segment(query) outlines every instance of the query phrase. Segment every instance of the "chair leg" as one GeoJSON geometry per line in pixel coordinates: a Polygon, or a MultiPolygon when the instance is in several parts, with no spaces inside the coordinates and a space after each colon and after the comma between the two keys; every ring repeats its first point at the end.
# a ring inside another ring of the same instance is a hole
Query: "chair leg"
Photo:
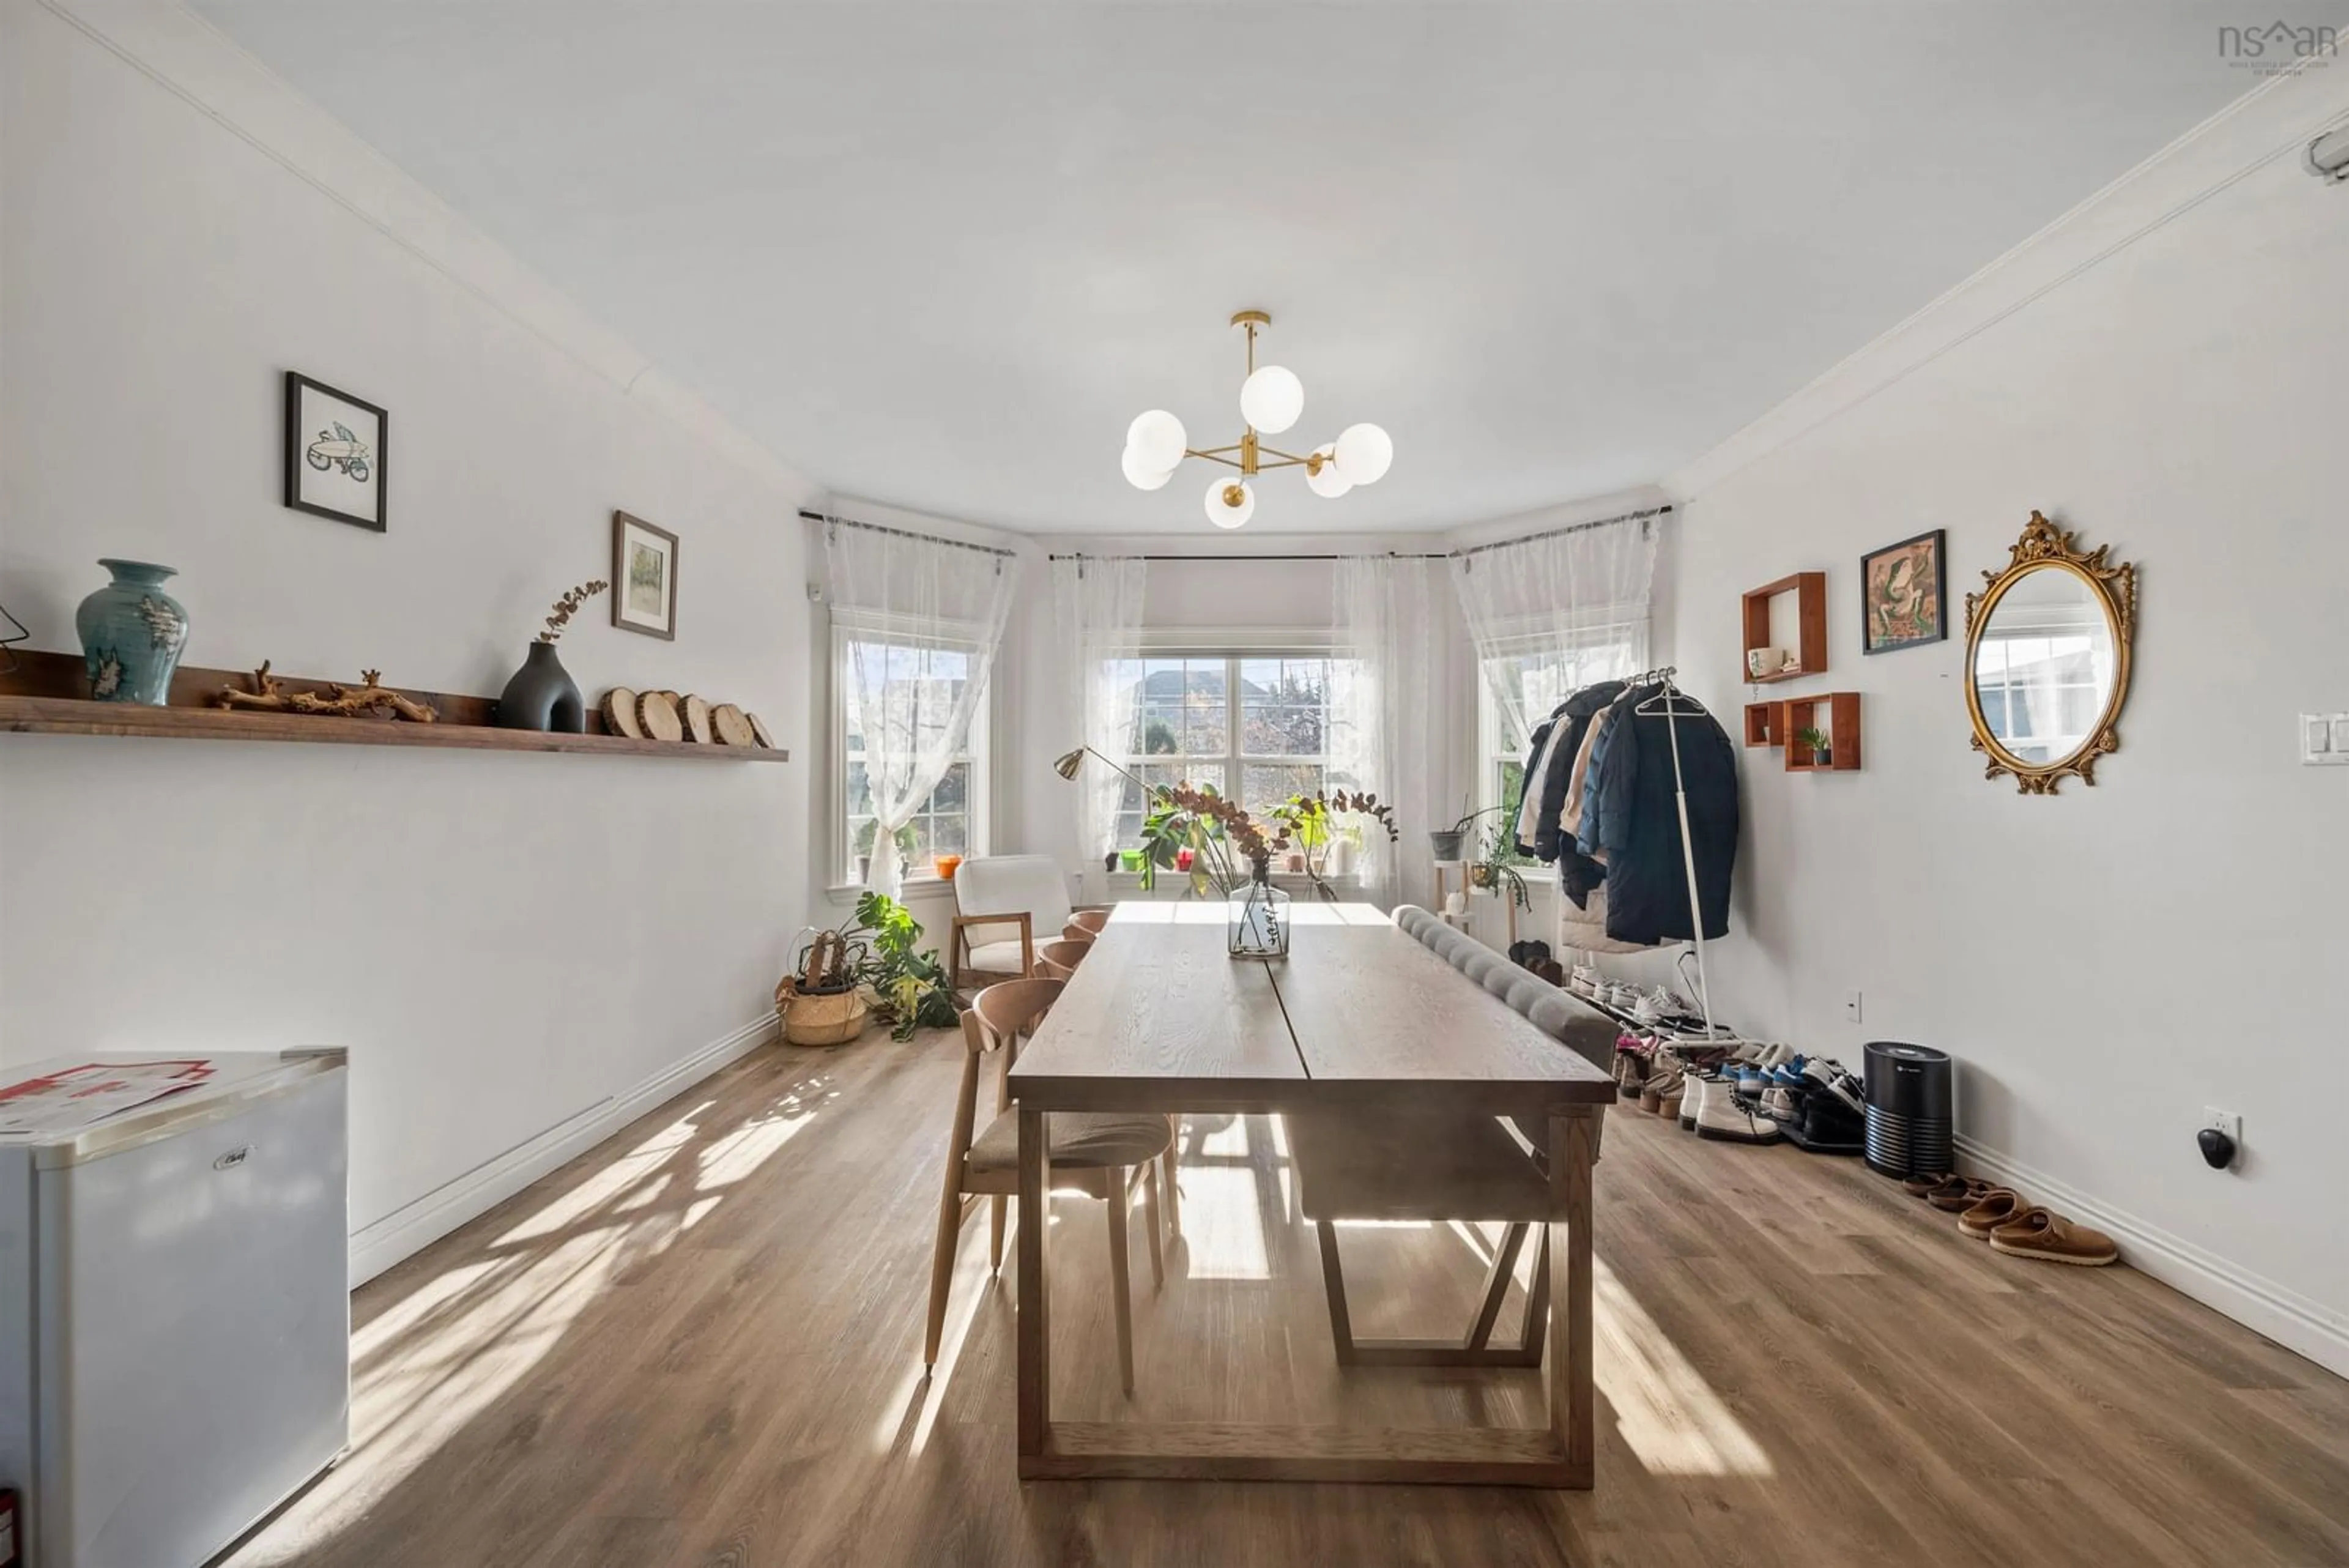
{"type": "Polygon", "coordinates": [[[1004,1195],[995,1195],[989,1199],[989,1259],[990,1275],[999,1275],[1002,1258],[1008,1198],[1004,1195]]]}
{"type": "Polygon", "coordinates": [[[1108,1222],[1113,1306],[1123,1388],[1130,1397],[1134,1387],[1126,1210],[1128,1172],[1121,1170],[1114,1173],[1109,1199],[1105,1204],[1108,1222]]]}
{"type": "Polygon", "coordinates": [[[924,1356],[926,1374],[936,1365],[963,1213],[957,1173],[951,1165],[941,1203],[935,1250],[924,1356]]]}
{"type": "Polygon", "coordinates": [[[1169,1236],[1181,1235],[1180,1198],[1177,1177],[1182,1131],[1180,1116],[1170,1115],[1169,1123],[1174,1135],[1168,1148],[1161,1158],[1163,1189],[1165,1198],[1165,1220],[1169,1236]]]}
{"type": "Polygon", "coordinates": [[[1147,1162],[1141,1168],[1149,1210],[1146,1225],[1154,1291],[1163,1291],[1164,1280],[1160,1205],[1162,1189],[1156,1160],[1147,1162]]]}

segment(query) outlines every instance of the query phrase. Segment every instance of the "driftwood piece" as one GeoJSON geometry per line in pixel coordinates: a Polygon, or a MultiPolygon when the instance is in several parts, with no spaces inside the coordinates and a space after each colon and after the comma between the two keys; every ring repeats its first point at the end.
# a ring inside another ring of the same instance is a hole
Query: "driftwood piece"
{"type": "Polygon", "coordinates": [[[691,742],[707,745],[714,741],[710,704],[698,695],[688,694],[679,704],[679,713],[686,738],[691,742]]]}
{"type": "Polygon", "coordinates": [[[605,694],[600,705],[607,731],[613,734],[631,738],[644,739],[644,732],[637,719],[638,694],[631,689],[616,686],[605,694]]]}
{"type": "Polygon", "coordinates": [[[744,716],[759,746],[765,749],[776,749],[776,743],[763,723],[755,713],[745,713],[744,716]]]}
{"type": "Polygon", "coordinates": [[[742,711],[731,703],[720,703],[710,711],[711,726],[719,743],[737,747],[755,745],[755,739],[742,711]]]}
{"type": "Polygon", "coordinates": [[[330,682],[326,695],[307,691],[287,691],[271,673],[268,660],[253,672],[254,691],[246,693],[232,686],[222,689],[217,704],[223,709],[246,709],[347,717],[369,714],[421,723],[437,722],[437,711],[393,689],[381,686],[379,670],[362,670],[363,684],[357,687],[330,682]]]}
{"type": "Polygon", "coordinates": [[[638,696],[637,721],[645,739],[676,742],[682,738],[683,727],[673,701],[664,692],[649,691],[638,696]]]}

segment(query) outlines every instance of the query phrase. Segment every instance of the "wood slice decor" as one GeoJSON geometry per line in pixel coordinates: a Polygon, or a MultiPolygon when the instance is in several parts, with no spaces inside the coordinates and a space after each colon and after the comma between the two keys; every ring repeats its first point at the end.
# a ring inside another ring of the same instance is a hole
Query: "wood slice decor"
{"type": "Polygon", "coordinates": [[[674,702],[663,691],[644,692],[638,699],[636,718],[645,739],[678,742],[683,736],[683,726],[674,702]]]}
{"type": "Polygon", "coordinates": [[[688,694],[678,706],[686,739],[692,742],[709,744],[714,742],[710,704],[698,695],[688,694]]]}
{"type": "Polygon", "coordinates": [[[755,745],[756,742],[750,725],[741,711],[732,703],[720,703],[711,710],[711,724],[719,743],[736,747],[755,745]]]}
{"type": "Polygon", "coordinates": [[[744,715],[759,747],[771,750],[777,749],[775,742],[761,721],[752,712],[744,715]]]}
{"type": "Polygon", "coordinates": [[[601,709],[607,732],[613,734],[636,739],[646,738],[637,718],[638,694],[631,689],[616,687],[606,692],[602,701],[601,709]]]}

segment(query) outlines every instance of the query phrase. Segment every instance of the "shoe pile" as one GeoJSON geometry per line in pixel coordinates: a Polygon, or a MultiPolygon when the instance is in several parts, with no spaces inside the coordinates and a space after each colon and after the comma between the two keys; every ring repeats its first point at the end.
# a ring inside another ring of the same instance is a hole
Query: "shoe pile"
{"type": "Polygon", "coordinates": [[[1865,1126],[1863,1089],[1856,1076],[1829,1058],[1806,1056],[1781,1044],[1737,1043],[1714,1064],[1689,1075],[1682,1100],[1682,1126],[1712,1139],[1749,1143],[1789,1142],[1808,1152],[1855,1156],[1863,1152],[1865,1126]]]}
{"type": "Polygon", "coordinates": [[[1907,1178],[1903,1186],[1913,1196],[1924,1199],[1936,1210],[1955,1214],[1961,1233],[1987,1242],[1992,1250],[2011,1256],[2083,1266],[2102,1266],[2118,1261],[2117,1246],[2108,1235],[2077,1224],[2044,1207],[2029,1204],[2016,1189],[1949,1173],[1934,1173],[1907,1178]]]}

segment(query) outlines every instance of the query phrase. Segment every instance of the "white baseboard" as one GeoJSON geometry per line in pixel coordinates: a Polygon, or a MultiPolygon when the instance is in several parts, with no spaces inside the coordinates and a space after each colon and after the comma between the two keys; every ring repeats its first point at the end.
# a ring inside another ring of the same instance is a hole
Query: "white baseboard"
{"type": "Polygon", "coordinates": [[[1968,1173],[2000,1181],[2113,1236],[2121,1246],[2124,1262],[2341,1376],[2349,1378],[2349,1316],[2262,1278],[1962,1135],[1954,1140],[1968,1173]]]}
{"type": "Polygon", "coordinates": [[[351,1234],[349,1249],[350,1283],[354,1289],[532,1184],[606,1137],[646,1111],[714,1074],[776,1036],[778,1022],[771,1013],[747,1024],[622,1093],[597,1102],[351,1234]]]}

